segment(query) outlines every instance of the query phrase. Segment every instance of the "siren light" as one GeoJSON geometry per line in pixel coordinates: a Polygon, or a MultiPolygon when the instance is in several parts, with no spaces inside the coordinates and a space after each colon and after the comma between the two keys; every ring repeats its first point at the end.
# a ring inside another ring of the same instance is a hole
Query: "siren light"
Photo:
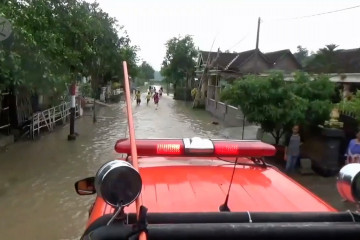
{"type": "MultiPolygon", "coordinates": [[[[227,157],[258,157],[271,156],[275,155],[276,151],[275,146],[255,140],[224,140],[206,139],[195,137],[194,138],[174,139],[136,139],[137,152],[139,156],[204,156],[227,157]]],[[[119,139],[115,145],[115,150],[119,153],[131,155],[130,139],[119,139]]]]}

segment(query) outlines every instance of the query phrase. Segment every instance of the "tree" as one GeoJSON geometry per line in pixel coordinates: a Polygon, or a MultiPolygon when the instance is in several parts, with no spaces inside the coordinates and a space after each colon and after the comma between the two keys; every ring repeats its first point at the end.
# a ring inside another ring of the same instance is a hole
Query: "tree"
{"type": "Polygon", "coordinates": [[[333,106],[332,99],[336,93],[336,84],[330,81],[328,77],[324,75],[314,76],[312,80],[309,74],[302,72],[297,72],[294,77],[294,81],[291,85],[291,91],[298,96],[308,101],[308,106],[306,112],[306,124],[316,126],[319,124],[323,124],[326,119],[328,119],[333,106]]]}
{"type": "Polygon", "coordinates": [[[334,44],[330,44],[323,48],[319,49],[312,59],[308,61],[305,68],[310,72],[319,73],[335,73],[338,71],[337,66],[337,60],[335,54],[335,49],[339,46],[334,44]]]}
{"type": "Polygon", "coordinates": [[[300,45],[298,46],[297,47],[297,52],[293,54],[295,55],[294,56],[301,65],[304,66],[306,63],[308,59],[309,55],[309,51],[305,48],[304,48],[300,45]]]}
{"type": "Polygon", "coordinates": [[[116,20],[100,9],[97,3],[90,3],[80,0],[25,0],[21,1],[9,0],[2,5],[2,13],[12,23],[13,29],[12,43],[6,45],[5,41],[0,43],[0,90],[9,87],[25,86],[32,91],[52,95],[63,92],[68,84],[82,76],[91,76],[94,89],[99,83],[110,79],[114,76],[122,76],[122,61],[127,60],[130,74],[136,75],[137,47],[130,44],[129,36],[124,32],[119,36],[118,32],[122,32],[123,26],[118,25],[116,20]]]}
{"type": "Polygon", "coordinates": [[[137,78],[138,78],[138,84],[144,84],[145,81],[149,81],[150,79],[154,79],[154,74],[155,72],[151,65],[150,65],[145,61],[144,60],[140,66],[139,66],[137,78]]]}
{"type": "Polygon", "coordinates": [[[279,144],[279,140],[287,130],[291,129],[292,125],[304,122],[305,118],[305,113],[308,107],[308,100],[295,95],[291,90],[290,85],[285,83],[283,74],[279,72],[273,72],[267,77],[261,77],[254,75],[247,76],[245,79],[238,80],[224,89],[221,99],[235,106],[240,106],[243,113],[248,121],[252,123],[259,124],[264,131],[270,133],[274,138],[276,144],[279,144]]]}
{"type": "Polygon", "coordinates": [[[191,36],[187,35],[184,37],[175,37],[167,41],[166,46],[166,54],[162,64],[161,73],[165,78],[168,82],[174,83],[174,89],[179,84],[187,88],[188,79],[194,77],[195,73],[195,69],[196,63],[195,59],[197,56],[197,51],[195,45],[191,36]]]}
{"type": "Polygon", "coordinates": [[[225,89],[222,95],[222,99],[236,106],[240,106],[248,121],[260,125],[265,132],[271,133],[277,145],[281,137],[285,132],[291,129],[292,125],[297,124],[303,124],[307,126],[316,126],[323,123],[328,119],[332,108],[332,104],[331,100],[336,92],[336,85],[330,81],[328,77],[323,75],[312,77],[306,73],[302,72],[295,73],[294,81],[289,83],[284,81],[284,76],[278,72],[272,72],[268,77],[248,76],[243,80],[239,80],[225,89]]]}

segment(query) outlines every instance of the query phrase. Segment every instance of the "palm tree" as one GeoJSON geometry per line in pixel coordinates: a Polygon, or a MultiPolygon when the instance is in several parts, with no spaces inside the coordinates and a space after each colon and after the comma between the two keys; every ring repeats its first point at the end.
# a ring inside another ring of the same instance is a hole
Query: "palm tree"
{"type": "Polygon", "coordinates": [[[309,72],[322,73],[333,73],[337,72],[337,61],[335,53],[337,53],[335,49],[339,46],[335,44],[330,44],[323,48],[319,49],[312,60],[308,62],[306,68],[309,72]]]}

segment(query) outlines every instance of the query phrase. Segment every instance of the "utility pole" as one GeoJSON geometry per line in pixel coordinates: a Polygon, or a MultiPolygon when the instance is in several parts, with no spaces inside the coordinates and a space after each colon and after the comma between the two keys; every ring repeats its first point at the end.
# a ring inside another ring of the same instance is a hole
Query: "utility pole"
{"type": "Polygon", "coordinates": [[[96,102],[96,94],[94,94],[93,105],[93,123],[96,123],[97,122],[96,113],[96,108],[95,110],[96,102]]]}
{"type": "Polygon", "coordinates": [[[246,118],[244,114],[243,116],[243,120],[242,133],[242,141],[244,138],[244,134],[245,126],[246,118]]]}
{"type": "Polygon", "coordinates": [[[261,19],[259,16],[258,21],[257,33],[256,46],[256,50],[258,50],[259,42],[259,37],[260,27],[261,19]]]}
{"type": "Polygon", "coordinates": [[[97,67],[96,81],[94,78],[95,84],[94,83],[95,87],[94,93],[93,106],[93,123],[95,123],[97,122],[96,113],[96,98],[99,93],[99,97],[101,94],[101,90],[98,89],[99,85],[99,73],[101,61],[99,57],[96,62],[98,69],[97,67]]]}
{"type": "Polygon", "coordinates": [[[69,141],[74,140],[76,139],[75,128],[75,106],[76,108],[75,102],[76,86],[75,82],[73,83],[72,84],[70,90],[71,98],[70,115],[70,134],[68,135],[68,139],[69,141]]]}
{"type": "Polygon", "coordinates": [[[258,20],[257,35],[256,41],[255,56],[256,57],[255,60],[255,73],[258,74],[258,70],[257,65],[258,67],[259,50],[259,39],[260,27],[261,19],[259,16],[258,20]]]}

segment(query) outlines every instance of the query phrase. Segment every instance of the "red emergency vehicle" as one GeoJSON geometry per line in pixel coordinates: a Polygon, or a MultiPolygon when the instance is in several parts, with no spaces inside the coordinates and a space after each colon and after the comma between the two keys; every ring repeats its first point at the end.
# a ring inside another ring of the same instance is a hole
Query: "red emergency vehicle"
{"type": "MultiPolygon", "coordinates": [[[[114,150],[126,156],[104,164],[94,176],[75,182],[76,192],[81,195],[97,194],[94,204],[90,208],[88,221],[82,239],[110,240],[147,239],[300,239],[360,239],[360,215],[356,212],[339,212],[324,201],[277,169],[264,161],[264,157],[273,156],[276,152],[274,146],[258,141],[203,139],[198,137],[179,139],[135,139],[131,108],[131,102],[126,69],[126,64],[124,64],[130,138],[117,140],[114,150]]],[[[360,199],[360,164],[349,164],[340,171],[337,184],[338,190],[343,198],[358,203],[360,199]]]]}

